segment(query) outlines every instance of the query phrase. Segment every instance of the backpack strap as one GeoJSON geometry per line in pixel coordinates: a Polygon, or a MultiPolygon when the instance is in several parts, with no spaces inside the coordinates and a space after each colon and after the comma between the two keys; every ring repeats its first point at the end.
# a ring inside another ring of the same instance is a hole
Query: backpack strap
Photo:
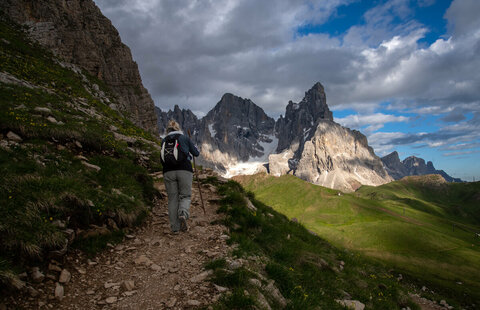
{"type": "Polygon", "coordinates": [[[165,148],[165,138],[162,142],[161,153],[160,152],[162,162],[165,162],[165,154],[164,156],[165,148]]]}

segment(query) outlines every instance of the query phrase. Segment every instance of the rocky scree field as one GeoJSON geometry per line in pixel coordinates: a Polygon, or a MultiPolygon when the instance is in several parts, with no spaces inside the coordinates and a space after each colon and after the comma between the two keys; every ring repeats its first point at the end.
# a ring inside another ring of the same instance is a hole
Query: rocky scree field
{"type": "Polygon", "coordinates": [[[0,241],[0,279],[3,289],[24,289],[32,279],[31,267],[46,263],[44,258],[61,257],[72,245],[93,253],[104,246],[112,239],[121,239],[123,233],[122,228],[140,223],[147,214],[157,193],[153,186],[153,181],[149,173],[160,170],[158,141],[150,134],[135,126],[121,113],[108,107],[117,100],[101,81],[73,65],[65,63],[27,38],[23,28],[2,15],[0,19],[0,241]]]}

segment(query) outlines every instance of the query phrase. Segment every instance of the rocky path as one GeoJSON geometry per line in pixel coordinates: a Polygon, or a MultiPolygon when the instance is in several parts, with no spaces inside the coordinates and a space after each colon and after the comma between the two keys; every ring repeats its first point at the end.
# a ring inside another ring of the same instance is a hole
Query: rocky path
{"type": "Polygon", "coordinates": [[[199,191],[194,185],[192,197],[191,217],[189,221],[189,231],[177,234],[170,233],[167,211],[167,201],[163,182],[155,184],[166,197],[157,202],[150,216],[145,224],[127,234],[125,240],[91,259],[78,252],[67,255],[62,263],[52,260],[43,279],[30,287],[30,297],[13,302],[17,307],[31,309],[193,309],[211,304],[218,299],[224,289],[207,281],[209,274],[204,268],[205,263],[217,258],[226,257],[229,251],[226,241],[225,226],[211,223],[222,217],[216,213],[218,197],[213,186],[209,185],[203,186],[202,191],[207,211],[204,216],[200,203],[199,191]]]}

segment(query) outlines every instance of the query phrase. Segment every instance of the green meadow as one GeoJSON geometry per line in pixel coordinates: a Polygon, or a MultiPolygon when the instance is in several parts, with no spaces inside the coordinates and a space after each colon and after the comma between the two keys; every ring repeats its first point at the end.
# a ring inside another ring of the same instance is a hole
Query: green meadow
{"type": "Polygon", "coordinates": [[[430,289],[440,291],[458,300],[480,300],[480,238],[475,234],[480,232],[480,182],[459,184],[440,182],[436,176],[411,177],[377,187],[363,186],[354,193],[346,193],[310,184],[290,175],[275,177],[263,175],[255,175],[238,179],[246,189],[253,192],[258,200],[291,218],[295,218],[307,228],[335,245],[387,264],[405,276],[414,279],[421,286],[425,285],[430,289]]]}

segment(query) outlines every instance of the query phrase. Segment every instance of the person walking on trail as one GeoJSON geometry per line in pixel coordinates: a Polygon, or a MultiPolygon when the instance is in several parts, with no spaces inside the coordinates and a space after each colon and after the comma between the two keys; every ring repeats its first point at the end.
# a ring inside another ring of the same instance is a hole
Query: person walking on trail
{"type": "Polygon", "coordinates": [[[172,232],[175,233],[188,230],[187,220],[190,215],[189,211],[190,207],[193,176],[193,171],[191,162],[192,156],[198,157],[200,153],[188,136],[183,134],[178,123],[173,120],[169,120],[167,127],[167,134],[163,140],[161,146],[161,160],[163,167],[163,172],[165,185],[168,197],[168,212],[172,232]]]}

